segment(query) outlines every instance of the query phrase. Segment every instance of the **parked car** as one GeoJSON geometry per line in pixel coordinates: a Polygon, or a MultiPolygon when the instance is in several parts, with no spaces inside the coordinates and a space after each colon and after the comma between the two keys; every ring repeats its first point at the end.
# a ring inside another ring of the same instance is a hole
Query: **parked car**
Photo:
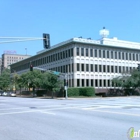
{"type": "Polygon", "coordinates": [[[9,94],[7,92],[3,92],[2,94],[3,96],[7,96],[9,94]]]}
{"type": "Polygon", "coordinates": [[[4,91],[0,90],[0,96],[2,96],[3,92],[4,91]]]}
{"type": "Polygon", "coordinates": [[[10,95],[12,97],[16,97],[16,93],[11,92],[10,95]]]}

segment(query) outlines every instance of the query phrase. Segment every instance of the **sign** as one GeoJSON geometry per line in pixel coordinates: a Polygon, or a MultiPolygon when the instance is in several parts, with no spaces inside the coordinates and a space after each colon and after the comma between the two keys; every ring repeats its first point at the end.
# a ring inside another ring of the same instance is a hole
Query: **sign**
{"type": "Polygon", "coordinates": [[[29,91],[33,91],[33,88],[29,88],[29,91]]]}
{"type": "Polygon", "coordinates": [[[4,54],[15,54],[18,53],[14,50],[6,50],[5,49],[4,54]]]}
{"type": "Polygon", "coordinates": [[[58,75],[60,74],[60,72],[54,71],[53,70],[53,74],[58,75]]]}
{"type": "Polygon", "coordinates": [[[67,86],[65,86],[64,89],[67,90],[67,86]]]}
{"type": "Polygon", "coordinates": [[[13,87],[13,91],[17,90],[15,88],[15,84],[13,87]]]}

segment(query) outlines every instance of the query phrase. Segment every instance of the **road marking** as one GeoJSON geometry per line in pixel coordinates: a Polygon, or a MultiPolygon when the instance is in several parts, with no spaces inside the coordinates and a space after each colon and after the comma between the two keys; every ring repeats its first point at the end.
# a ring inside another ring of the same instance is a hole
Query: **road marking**
{"type": "Polygon", "coordinates": [[[19,114],[27,113],[36,112],[36,110],[32,111],[34,110],[30,111],[27,111],[15,112],[2,113],[0,113],[0,116],[4,115],[8,115],[19,114]]]}
{"type": "Polygon", "coordinates": [[[126,113],[116,112],[112,111],[114,112],[110,111],[107,111],[97,110],[92,110],[92,111],[104,113],[117,114],[130,116],[135,116],[140,117],[140,114],[131,114],[133,113],[129,114],[131,113],[126,113]]]}
{"type": "Polygon", "coordinates": [[[53,115],[57,115],[56,114],[51,112],[43,111],[40,110],[41,114],[42,113],[53,115]]]}
{"type": "Polygon", "coordinates": [[[0,109],[1,110],[10,110],[23,109],[27,109],[28,108],[29,110],[29,107],[22,107],[18,108],[12,108],[0,109]]]}

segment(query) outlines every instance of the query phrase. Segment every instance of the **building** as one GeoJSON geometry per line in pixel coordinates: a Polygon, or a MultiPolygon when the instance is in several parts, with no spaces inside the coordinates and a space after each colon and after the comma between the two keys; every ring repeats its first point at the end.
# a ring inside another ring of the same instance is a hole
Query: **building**
{"type": "Polygon", "coordinates": [[[104,91],[112,87],[111,79],[118,76],[123,72],[126,72],[137,67],[140,60],[140,43],[131,42],[127,41],[119,40],[116,38],[109,39],[109,38],[104,37],[100,40],[95,40],[80,38],[73,38],[53,46],[49,49],[46,49],[37,53],[36,55],[13,64],[11,64],[11,71],[14,70],[19,74],[29,71],[30,62],[34,67],[38,67],[44,69],[56,71],[67,74],[69,87],[95,87],[96,93],[104,91]]]}
{"type": "Polygon", "coordinates": [[[2,59],[0,57],[0,73],[1,75],[1,71],[2,63],[2,59]]]}
{"type": "Polygon", "coordinates": [[[1,73],[5,68],[9,68],[9,64],[10,65],[17,62],[29,57],[32,57],[29,55],[25,55],[17,54],[13,53],[13,54],[8,51],[9,52],[4,52],[6,53],[2,54],[2,57],[1,62],[2,60],[1,64],[2,62],[1,67],[1,73]]]}

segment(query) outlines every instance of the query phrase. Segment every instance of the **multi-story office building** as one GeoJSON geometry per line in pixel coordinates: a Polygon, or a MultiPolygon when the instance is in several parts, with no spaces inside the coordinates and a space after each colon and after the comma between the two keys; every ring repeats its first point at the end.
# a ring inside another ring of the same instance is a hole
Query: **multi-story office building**
{"type": "Polygon", "coordinates": [[[32,57],[29,55],[24,55],[18,54],[4,53],[3,55],[2,53],[2,58],[1,71],[5,70],[4,69],[9,67],[9,65],[12,65],[10,64],[15,63],[29,57],[32,57]]]}
{"type": "Polygon", "coordinates": [[[95,40],[80,38],[73,38],[71,39],[63,42],[51,47],[52,48],[48,49],[38,52],[37,55],[31,57],[23,60],[19,62],[12,64],[11,65],[11,71],[14,70],[18,73],[20,74],[30,70],[29,69],[30,63],[35,67],[43,68],[44,69],[56,71],[64,73],[67,73],[68,79],[69,87],[88,87],[92,86],[96,88],[96,93],[101,92],[107,89],[112,87],[112,86],[111,82],[112,78],[119,76],[122,72],[126,72],[137,67],[138,64],[140,59],[140,43],[119,40],[116,38],[111,39],[107,38],[104,38],[100,40],[95,40]]]}
{"type": "Polygon", "coordinates": [[[0,57],[0,74],[1,76],[1,71],[2,63],[2,59],[0,57]]]}

